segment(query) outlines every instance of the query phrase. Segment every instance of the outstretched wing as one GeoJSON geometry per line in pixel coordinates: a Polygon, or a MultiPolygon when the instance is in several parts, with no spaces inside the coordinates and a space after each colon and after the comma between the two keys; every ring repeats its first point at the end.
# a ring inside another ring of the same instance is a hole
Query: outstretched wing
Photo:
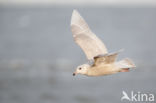
{"type": "Polygon", "coordinates": [[[87,57],[89,60],[96,56],[100,54],[106,54],[107,52],[107,50],[105,46],[102,42],[89,28],[89,27],[85,21],[75,9],[72,14],[71,24],[71,28],[73,36],[75,41],[82,49],[85,53],[87,57]]]}

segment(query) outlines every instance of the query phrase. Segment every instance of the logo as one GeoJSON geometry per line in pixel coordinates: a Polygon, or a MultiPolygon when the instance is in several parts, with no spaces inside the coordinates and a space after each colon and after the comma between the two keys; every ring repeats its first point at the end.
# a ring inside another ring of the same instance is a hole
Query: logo
{"type": "Polygon", "coordinates": [[[137,102],[136,101],[140,102],[147,101],[145,102],[150,102],[154,101],[154,94],[150,93],[146,93],[136,92],[132,91],[128,94],[124,91],[122,91],[122,94],[121,101],[127,100],[128,101],[133,101],[137,102]]]}

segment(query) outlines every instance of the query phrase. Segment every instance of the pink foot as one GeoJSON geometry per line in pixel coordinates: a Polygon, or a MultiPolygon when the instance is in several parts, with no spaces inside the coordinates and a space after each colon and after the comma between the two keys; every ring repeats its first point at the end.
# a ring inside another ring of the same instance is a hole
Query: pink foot
{"type": "Polygon", "coordinates": [[[122,72],[129,72],[129,68],[125,68],[120,71],[122,72]]]}

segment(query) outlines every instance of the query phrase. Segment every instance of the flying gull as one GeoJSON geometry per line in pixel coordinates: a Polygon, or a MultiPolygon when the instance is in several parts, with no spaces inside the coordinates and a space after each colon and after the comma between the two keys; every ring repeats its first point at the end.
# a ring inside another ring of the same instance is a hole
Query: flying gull
{"type": "Polygon", "coordinates": [[[73,74],[74,77],[77,74],[82,74],[88,76],[101,76],[113,74],[120,72],[128,72],[130,68],[134,68],[135,66],[135,65],[130,59],[126,58],[120,61],[116,61],[117,56],[119,53],[119,51],[114,53],[108,53],[107,49],[104,44],[90,29],[88,25],[78,12],[77,10],[73,10],[71,21],[71,30],[75,41],[81,48],[84,52],[89,62],[85,64],[78,66],[76,70],[73,74]]]}

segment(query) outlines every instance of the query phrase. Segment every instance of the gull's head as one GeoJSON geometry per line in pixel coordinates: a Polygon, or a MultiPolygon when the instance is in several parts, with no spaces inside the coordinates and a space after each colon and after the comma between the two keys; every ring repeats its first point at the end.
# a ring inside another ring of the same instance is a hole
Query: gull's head
{"type": "Polygon", "coordinates": [[[87,74],[88,70],[90,66],[89,64],[84,64],[79,66],[78,66],[76,70],[73,74],[74,77],[76,74],[83,74],[83,75],[87,74]]]}

